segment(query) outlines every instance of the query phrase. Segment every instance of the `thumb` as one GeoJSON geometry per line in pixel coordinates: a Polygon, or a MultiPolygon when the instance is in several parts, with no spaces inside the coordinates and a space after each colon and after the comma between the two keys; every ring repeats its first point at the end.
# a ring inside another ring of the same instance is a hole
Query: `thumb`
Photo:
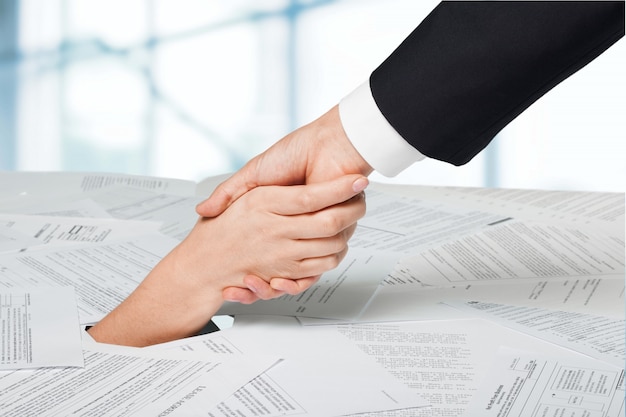
{"type": "Polygon", "coordinates": [[[219,185],[215,189],[208,198],[201,202],[196,207],[196,211],[200,216],[207,217],[216,217],[226,210],[229,206],[241,196],[252,189],[256,187],[256,184],[245,181],[246,175],[246,166],[219,185]]]}

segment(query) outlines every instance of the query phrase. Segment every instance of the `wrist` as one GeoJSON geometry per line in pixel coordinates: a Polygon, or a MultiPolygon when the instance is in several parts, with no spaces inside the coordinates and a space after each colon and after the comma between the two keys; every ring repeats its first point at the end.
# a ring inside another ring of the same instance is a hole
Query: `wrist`
{"type": "Polygon", "coordinates": [[[146,346],[191,336],[198,332],[212,318],[224,301],[220,290],[216,286],[208,285],[204,287],[197,284],[201,281],[191,278],[176,255],[176,248],[157,265],[128,298],[102,320],[90,329],[89,333],[97,342],[133,346],[146,346]]]}
{"type": "Polygon", "coordinates": [[[325,168],[328,163],[334,163],[339,171],[344,174],[360,174],[367,176],[373,171],[372,167],[358,151],[348,137],[341,122],[338,106],[335,106],[314,122],[315,136],[317,141],[311,161],[309,165],[314,170],[318,167],[325,168]]]}

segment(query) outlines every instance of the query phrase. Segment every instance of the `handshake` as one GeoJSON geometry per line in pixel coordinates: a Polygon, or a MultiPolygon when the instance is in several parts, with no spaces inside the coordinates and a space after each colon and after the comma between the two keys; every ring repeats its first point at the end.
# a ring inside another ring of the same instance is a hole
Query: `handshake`
{"type": "Polygon", "coordinates": [[[261,299],[270,299],[286,294],[297,294],[311,287],[323,273],[336,267],[348,252],[347,244],[356,227],[356,223],[365,213],[365,199],[363,191],[368,185],[367,175],[373,171],[349,141],[340,122],[338,110],[336,106],[319,119],[289,134],[263,153],[248,162],[243,168],[217,187],[209,198],[198,205],[196,209],[200,217],[188,236],[156,265],[144,280],[123,302],[88,331],[97,342],[137,346],[147,346],[193,335],[209,321],[225,301],[251,303],[261,299]]]}

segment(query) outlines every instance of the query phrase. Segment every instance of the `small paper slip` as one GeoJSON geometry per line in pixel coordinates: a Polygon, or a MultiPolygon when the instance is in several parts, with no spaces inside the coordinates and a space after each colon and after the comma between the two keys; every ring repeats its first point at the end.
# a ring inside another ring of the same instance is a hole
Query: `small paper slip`
{"type": "Polygon", "coordinates": [[[43,288],[13,289],[0,291],[0,370],[7,370],[46,367],[83,367],[84,363],[78,317],[77,305],[73,287],[51,287],[43,288]]]}

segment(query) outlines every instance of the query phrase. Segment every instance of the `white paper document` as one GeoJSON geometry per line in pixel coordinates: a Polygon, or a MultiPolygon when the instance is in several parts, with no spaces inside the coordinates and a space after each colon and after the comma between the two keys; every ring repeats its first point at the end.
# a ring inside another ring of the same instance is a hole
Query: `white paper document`
{"type": "Polygon", "coordinates": [[[155,193],[165,193],[186,196],[194,196],[196,184],[192,181],[168,178],[109,173],[71,172],[0,172],[0,212],[13,212],[22,207],[31,207],[38,204],[44,208],[46,202],[53,200],[57,203],[68,199],[86,198],[80,196],[92,191],[118,187],[125,187],[134,189],[138,191],[149,191],[155,193]]]}
{"type": "MultiPolygon", "coordinates": [[[[361,324],[336,325],[337,331],[421,396],[429,403],[430,407],[411,410],[407,413],[400,412],[391,415],[419,417],[446,416],[461,416],[481,383],[495,354],[502,345],[515,346],[521,349],[538,350],[558,355],[568,351],[557,346],[482,320],[466,320],[361,324]]],[[[336,326],[322,326],[326,328],[331,328],[336,326]]]]}
{"type": "Polygon", "coordinates": [[[517,352],[504,348],[498,355],[479,390],[474,396],[464,416],[469,417],[482,416],[487,417],[508,416],[533,417],[556,416],[581,417],[617,417],[624,416],[624,369],[613,367],[601,362],[579,358],[563,357],[555,358],[529,352],[517,352]]]}
{"type": "Polygon", "coordinates": [[[528,220],[547,220],[581,224],[588,224],[604,227],[608,230],[623,229],[624,223],[624,193],[548,190],[461,187],[401,185],[379,184],[374,183],[369,187],[402,195],[411,196],[494,212],[528,220]]]}
{"type": "MultiPolygon", "coordinates": [[[[18,251],[46,244],[53,245],[75,245],[79,243],[98,243],[116,240],[127,239],[146,234],[155,233],[159,228],[161,223],[144,221],[128,221],[113,219],[103,219],[32,215],[10,214],[0,214],[0,224],[33,238],[39,243],[34,246],[31,240],[25,241],[15,241],[12,251],[18,251]]],[[[8,251],[5,246],[4,250],[8,251]]]]}
{"type": "Polygon", "coordinates": [[[0,360],[0,370],[20,369],[46,367],[83,367],[83,357],[76,302],[74,291],[72,287],[53,287],[51,288],[36,288],[20,291],[0,289],[0,341],[1,345],[0,360]]]}
{"type": "Polygon", "coordinates": [[[54,196],[61,194],[65,195],[74,194],[111,187],[119,186],[132,187],[138,189],[156,192],[167,192],[171,194],[188,195],[194,195],[196,184],[191,181],[169,178],[134,175],[114,173],[80,172],[0,172],[0,198],[21,195],[54,196]]]}
{"type": "Polygon", "coordinates": [[[581,353],[616,366],[623,366],[625,361],[625,318],[619,319],[596,315],[535,308],[469,301],[464,303],[447,303],[457,308],[478,317],[489,320],[581,353]]]}
{"type": "Polygon", "coordinates": [[[300,294],[294,296],[286,295],[272,300],[258,301],[250,305],[246,305],[235,303],[227,303],[219,310],[218,314],[259,314],[348,319],[357,318],[369,301],[380,283],[387,275],[395,263],[395,258],[392,254],[381,252],[373,254],[369,251],[351,248],[341,263],[334,269],[323,274],[319,281],[310,288],[300,294]]]}
{"type": "Polygon", "coordinates": [[[173,355],[162,357],[135,349],[129,350],[116,349],[112,351],[102,346],[99,350],[88,350],[84,352],[85,368],[43,369],[28,371],[0,372],[0,407],[3,417],[92,416],[194,416],[201,415],[266,370],[276,362],[276,358],[266,357],[238,358],[234,360],[224,358],[217,361],[210,358],[203,360],[173,355]]]}
{"type": "Polygon", "coordinates": [[[599,276],[624,273],[624,241],[623,236],[600,233],[587,227],[571,227],[558,224],[554,225],[532,222],[513,221],[491,227],[472,235],[459,238],[402,260],[392,275],[385,283],[390,285],[399,284],[446,285],[494,280],[507,280],[527,278],[599,276]]]}
{"type": "MultiPolygon", "coordinates": [[[[401,285],[385,286],[379,289],[358,320],[360,322],[373,322],[419,320],[434,320],[462,318],[467,314],[442,303],[458,301],[478,301],[523,306],[558,309],[563,311],[576,312],[619,318],[624,318],[624,275],[615,275],[610,277],[596,278],[564,278],[536,280],[525,280],[521,282],[497,282],[489,284],[442,287],[407,288],[401,285]]],[[[305,324],[323,324],[325,322],[302,318],[301,322],[305,324]]]]}
{"type": "Polygon", "coordinates": [[[232,329],[153,347],[149,349],[182,350],[200,355],[220,353],[226,357],[238,357],[247,353],[269,353],[281,356],[283,361],[243,387],[233,395],[205,414],[212,417],[256,417],[260,416],[269,417],[290,415],[337,416],[360,412],[386,410],[410,407],[423,407],[428,404],[415,392],[406,387],[332,328],[303,328],[291,317],[249,316],[238,316],[232,329]]]}
{"type": "Polygon", "coordinates": [[[81,198],[79,199],[71,198],[68,200],[58,199],[58,201],[51,201],[43,207],[39,204],[20,208],[16,213],[24,214],[48,216],[91,218],[98,218],[102,219],[111,218],[105,209],[89,198],[81,198]]]}
{"type": "Polygon", "coordinates": [[[192,196],[183,196],[168,194],[156,194],[149,192],[138,193],[136,190],[119,188],[104,190],[92,195],[96,202],[102,205],[112,217],[120,219],[160,222],[159,232],[182,241],[199,219],[194,207],[202,200],[198,197],[192,196]]]}
{"type": "Polygon", "coordinates": [[[452,206],[439,202],[428,201],[371,190],[367,192],[367,214],[359,221],[357,229],[350,241],[350,246],[354,248],[364,248],[373,251],[392,251],[402,254],[413,254],[437,244],[467,234],[476,232],[496,223],[506,220],[508,217],[478,210],[469,210],[452,206]]]}
{"type": "Polygon", "coordinates": [[[14,251],[16,247],[34,246],[39,244],[37,239],[24,233],[18,231],[6,225],[0,224],[0,253],[10,252],[14,251]]]}
{"type": "Polygon", "coordinates": [[[39,286],[73,286],[76,292],[80,323],[90,323],[98,321],[125,299],[138,285],[158,262],[179,242],[174,239],[158,234],[154,234],[128,241],[58,249],[44,249],[30,253],[26,252],[18,255],[12,254],[0,256],[0,286],[7,288],[17,288],[39,286]]]}

